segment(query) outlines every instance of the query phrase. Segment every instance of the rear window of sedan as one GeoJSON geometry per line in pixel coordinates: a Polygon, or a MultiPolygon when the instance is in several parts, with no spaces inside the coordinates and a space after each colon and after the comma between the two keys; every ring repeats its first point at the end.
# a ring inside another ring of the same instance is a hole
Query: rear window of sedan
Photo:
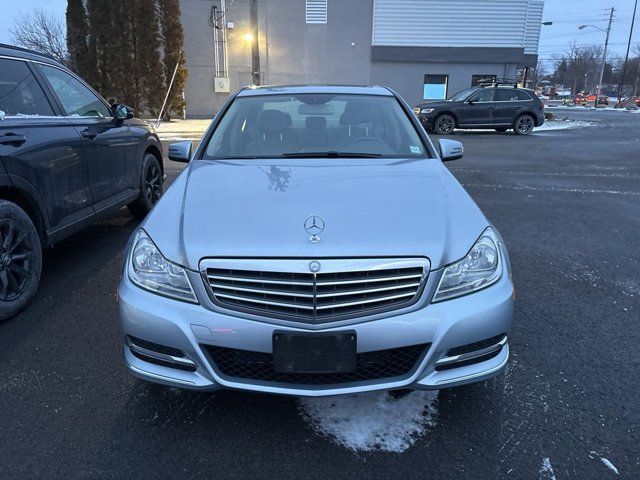
{"type": "Polygon", "coordinates": [[[340,156],[363,155],[386,157],[424,157],[429,155],[417,130],[396,98],[392,96],[341,94],[310,94],[292,95],[276,94],[260,96],[237,97],[226,112],[211,137],[205,150],[204,159],[302,156],[309,154],[334,153],[340,156]]]}

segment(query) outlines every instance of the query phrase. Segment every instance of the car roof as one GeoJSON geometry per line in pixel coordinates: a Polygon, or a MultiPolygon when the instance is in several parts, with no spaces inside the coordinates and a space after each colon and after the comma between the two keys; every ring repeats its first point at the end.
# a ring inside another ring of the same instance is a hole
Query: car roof
{"type": "Polygon", "coordinates": [[[283,94],[287,95],[306,94],[357,94],[366,95],[393,96],[393,93],[385,87],[377,85],[363,86],[365,85],[266,85],[268,86],[250,87],[246,87],[238,93],[238,97],[243,97],[269,95],[283,94]]]}
{"type": "Polygon", "coordinates": [[[0,56],[12,57],[16,58],[39,61],[59,66],[63,66],[54,57],[31,50],[13,45],[4,44],[0,43],[0,56]]]}

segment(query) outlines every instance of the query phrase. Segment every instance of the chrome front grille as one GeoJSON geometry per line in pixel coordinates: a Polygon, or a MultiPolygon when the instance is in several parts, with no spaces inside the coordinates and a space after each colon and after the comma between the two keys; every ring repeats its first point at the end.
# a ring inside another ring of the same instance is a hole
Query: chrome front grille
{"type": "Polygon", "coordinates": [[[218,305],[233,310],[244,311],[266,317],[290,319],[306,323],[321,323],[346,318],[370,315],[381,312],[403,308],[415,302],[420,294],[429,271],[429,262],[425,259],[395,259],[319,260],[320,270],[316,273],[310,273],[310,260],[202,260],[201,271],[212,300],[218,305]]]}

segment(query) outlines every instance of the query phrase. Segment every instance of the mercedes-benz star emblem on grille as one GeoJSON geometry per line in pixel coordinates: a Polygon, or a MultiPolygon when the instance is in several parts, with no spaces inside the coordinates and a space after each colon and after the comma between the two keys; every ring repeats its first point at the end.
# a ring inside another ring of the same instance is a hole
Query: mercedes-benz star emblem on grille
{"type": "Polygon", "coordinates": [[[309,269],[312,273],[316,273],[320,271],[321,266],[320,262],[316,261],[311,261],[309,264],[309,269]]]}
{"type": "Polygon", "coordinates": [[[309,241],[312,243],[316,243],[320,241],[319,234],[324,230],[325,226],[324,220],[320,216],[316,215],[310,215],[306,220],[304,226],[306,231],[310,234],[309,241]]]}

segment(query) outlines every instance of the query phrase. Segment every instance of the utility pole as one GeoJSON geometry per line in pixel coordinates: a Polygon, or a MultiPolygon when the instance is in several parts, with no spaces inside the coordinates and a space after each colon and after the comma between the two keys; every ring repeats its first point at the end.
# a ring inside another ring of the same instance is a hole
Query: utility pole
{"type": "Polygon", "coordinates": [[[615,9],[613,6],[610,10],[610,14],[608,24],[606,31],[606,35],[603,53],[603,58],[602,67],[600,72],[599,79],[596,90],[595,104],[594,107],[597,108],[600,95],[606,62],[606,58],[609,39],[615,9]]]}
{"type": "Polygon", "coordinates": [[[250,0],[250,26],[252,38],[251,41],[251,54],[252,76],[252,84],[257,86],[261,84],[260,73],[260,62],[259,43],[258,20],[258,9],[257,0],[250,0]]]}
{"type": "Polygon", "coordinates": [[[627,66],[630,48],[634,26],[635,19],[638,2],[638,0],[635,0],[635,2],[632,19],[629,35],[628,42],[624,64],[622,73],[618,87],[617,96],[618,99],[617,104],[621,107],[621,98],[627,66]]]}

